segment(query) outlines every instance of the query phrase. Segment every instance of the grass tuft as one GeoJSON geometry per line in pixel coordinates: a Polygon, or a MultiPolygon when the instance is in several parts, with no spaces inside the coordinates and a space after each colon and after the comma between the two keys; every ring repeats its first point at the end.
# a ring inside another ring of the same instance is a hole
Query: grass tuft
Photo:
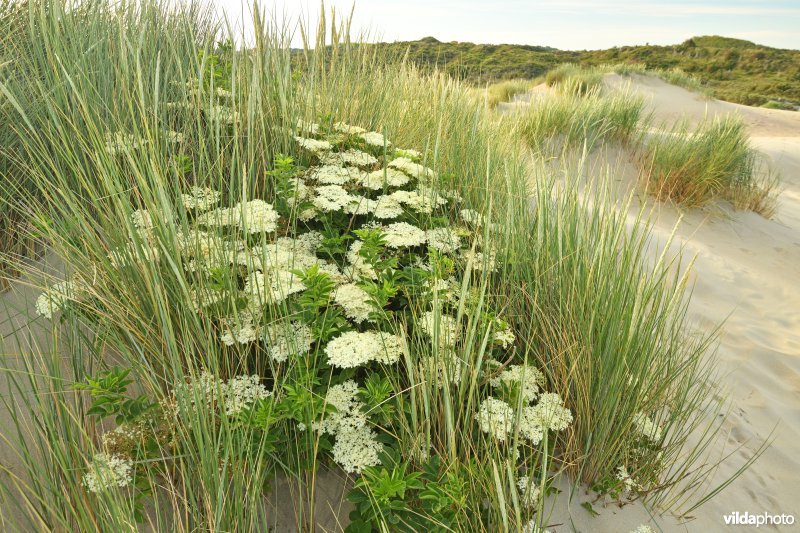
{"type": "Polygon", "coordinates": [[[692,132],[686,123],[678,124],[668,131],[653,133],[645,140],[638,160],[648,191],[662,199],[668,199],[689,207],[705,205],[717,196],[731,201],[736,208],[753,210],[768,218],[774,213],[777,178],[770,174],[751,146],[743,122],[735,116],[703,121],[692,132]]]}
{"type": "Polygon", "coordinates": [[[582,94],[577,88],[581,81],[576,80],[566,80],[564,84],[565,90],[555,94],[533,100],[528,110],[522,111],[518,117],[518,130],[524,140],[531,146],[557,153],[564,147],[575,148],[585,143],[591,148],[600,142],[611,141],[625,143],[634,138],[641,123],[648,121],[644,109],[644,101],[641,97],[623,92],[604,94],[597,88],[582,94]]]}

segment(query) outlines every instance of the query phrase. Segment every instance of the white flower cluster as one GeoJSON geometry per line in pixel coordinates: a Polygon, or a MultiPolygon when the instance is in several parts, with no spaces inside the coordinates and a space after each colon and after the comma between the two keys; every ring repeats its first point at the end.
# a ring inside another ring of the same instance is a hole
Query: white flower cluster
{"type": "Polygon", "coordinates": [[[290,358],[302,355],[309,352],[313,343],[315,340],[311,328],[302,322],[285,320],[265,328],[264,340],[268,347],[268,353],[275,362],[284,362],[290,358]]]}
{"type": "Polygon", "coordinates": [[[247,344],[255,342],[259,339],[260,331],[260,327],[254,319],[251,313],[244,311],[236,318],[224,318],[221,325],[225,331],[219,338],[225,345],[230,346],[237,344],[247,344]]]}
{"type": "Polygon", "coordinates": [[[111,455],[104,453],[99,453],[94,456],[88,471],[83,477],[82,481],[84,486],[91,492],[96,493],[102,492],[108,489],[118,487],[127,487],[133,480],[132,476],[133,464],[129,459],[116,455],[111,455]]]}
{"type": "Polygon", "coordinates": [[[351,331],[343,333],[327,343],[325,350],[330,365],[341,368],[353,368],[363,366],[370,362],[375,361],[385,364],[392,364],[397,362],[402,352],[401,339],[396,335],[390,333],[377,331],[370,331],[364,332],[351,331]]]}
{"type": "Polygon", "coordinates": [[[139,230],[149,230],[153,228],[153,222],[151,214],[146,210],[141,209],[131,212],[131,219],[134,226],[139,230]]]}
{"type": "Polygon", "coordinates": [[[330,386],[326,394],[326,404],[334,406],[337,412],[326,414],[324,419],[316,426],[319,431],[335,436],[335,443],[332,450],[334,461],[342,467],[348,473],[360,474],[365,467],[380,465],[379,455],[384,447],[377,441],[375,432],[369,427],[366,416],[363,410],[364,404],[357,399],[358,385],[351,379],[339,385],[330,386]]]}
{"type": "Polygon", "coordinates": [[[293,294],[303,291],[306,287],[297,275],[292,272],[284,270],[267,270],[263,272],[259,271],[251,272],[248,276],[243,290],[251,304],[252,308],[258,309],[264,306],[280,303],[293,294]]]}
{"type": "Polygon", "coordinates": [[[555,393],[543,393],[539,398],[538,402],[534,407],[530,408],[530,418],[534,419],[542,428],[554,431],[561,431],[567,428],[572,422],[573,418],[570,410],[563,406],[563,401],[559,395],[555,393]]]}
{"type": "Polygon", "coordinates": [[[402,222],[393,223],[381,228],[387,246],[394,248],[414,247],[424,244],[426,240],[426,232],[411,224],[402,222]]]}
{"type": "Polygon", "coordinates": [[[618,467],[616,476],[617,480],[622,481],[622,496],[625,498],[629,498],[636,491],[644,489],[628,472],[626,466],[622,465],[618,467]]]}
{"type": "Polygon", "coordinates": [[[218,407],[225,415],[232,416],[238,414],[251,406],[257,401],[268,398],[272,395],[261,382],[259,375],[241,376],[235,377],[226,382],[206,371],[202,373],[197,377],[175,387],[173,391],[179,409],[186,413],[192,412],[197,404],[204,404],[211,409],[218,407]]]}
{"type": "Polygon", "coordinates": [[[419,151],[412,149],[396,149],[395,154],[400,157],[413,160],[419,159],[423,156],[419,151]]]}
{"type": "Polygon", "coordinates": [[[224,400],[225,414],[229,416],[237,414],[246,409],[259,400],[268,398],[271,394],[264,385],[260,383],[260,377],[257,375],[243,376],[238,376],[230,379],[222,391],[224,400]]]}
{"type": "Polygon", "coordinates": [[[628,533],[655,533],[655,532],[649,525],[645,524],[641,524],[634,530],[632,530],[628,533]]]}
{"type": "Polygon", "coordinates": [[[396,202],[406,206],[414,211],[424,214],[431,214],[435,208],[443,206],[447,204],[447,200],[444,196],[433,190],[419,185],[416,190],[411,191],[399,190],[391,194],[390,198],[396,202]]]}
{"type": "Polygon", "coordinates": [[[298,143],[300,147],[315,154],[320,154],[328,151],[332,149],[332,144],[328,141],[309,138],[299,136],[295,136],[295,139],[298,143]]]}
{"type": "Polygon", "coordinates": [[[377,147],[391,146],[393,144],[387,140],[381,133],[375,132],[367,132],[360,134],[360,136],[366,144],[377,147]]]}
{"type": "Polygon", "coordinates": [[[522,505],[528,508],[535,508],[538,502],[540,494],[540,490],[536,485],[534,481],[525,476],[518,478],[517,486],[520,492],[521,500],[522,505]]]}
{"type": "Polygon", "coordinates": [[[436,178],[436,173],[431,169],[413,161],[407,157],[399,157],[392,160],[389,164],[389,166],[397,169],[409,174],[409,175],[422,181],[429,180],[436,178]]]}
{"type": "Polygon", "coordinates": [[[633,423],[636,430],[643,437],[654,443],[658,443],[662,437],[662,429],[646,415],[644,413],[638,412],[633,416],[633,423]]]}
{"type": "Polygon", "coordinates": [[[446,227],[441,227],[428,230],[425,233],[425,239],[427,242],[429,247],[433,248],[442,253],[448,254],[457,251],[461,245],[461,241],[459,235],[451,229],[446,227]]]}
{"type": "Polygon", "coordinates": [[[482,402],[475,416],[481,430],[485,433],[490,434],[498,441],[505,441],[514,428],[514,410],[504,401],[489,397],[482,402]]]}
{"type": "Polygon", "coordinates": [[[498,330],[493,333],[493,340],[495,344],[503,347],[503,349],[508,349],[514,342],[516,338],[511,328],[507,326],[505,328],[498,330]]]}
{"type": "Polygon", "coordinates": [[[325,165],[312,168],[308,175],[308,179],[316,181],[318,183],[328,185],[343,185],[354,180],[360,180],[366,174],[356,167],[344,167],[336,165],[325,165]]]}
{"type": "Polygon", "coordinates": [[[517,428],[520,434],[534,445],[539,444],[543,438],[546,431],[560,431],[566,429],[572,422],[572,413],[563,406],[563,402],[559,395],[554,393],[545,393],[540,396],[538,404],[531,406],[523,406],[517,420],[514,411],[510,405],[504,401],[491,397],[484,400],[475,416],[483,432],[491,434],[499,441],[503,441],[517,428]]]}
{"type": "Polygon", "coordinates": [[[343,308],[347,317],[359,325],[366,320],[370,321],[369,317],[370,313],[376,312],[377,308],[373,303],[371,296],[363,289],[357,285],[352,283],[348,283],[337,287],[334,294],[334,302],[343,308]]]}
{"type": "Polygon", "coordinates": [[[451,347],[455,345],[459,339],[461,334],[461,329],[457,320],[453,317],[442,312],[426,311],[420,321],[416,324],[426,335],[433,339],[438,335],[439,343],[441,347],[451,347]]]}
{"type": "Polygon", "coordinates": [[[493,272],[497,270],[496,261],[496,255],[492,250],[483,252],[472,250],[466,250],[463,255],[465,262],[471,266],[472,270],[481,271],[493,272]]]}
{"type": "Polygon", "coordinates": [[[183,193],[181,196],[183,204],[187,209],[192,209],[199,212],[208,210],[215,206],[220,200],[222,194],[209,188],[205,188],[196,186],[192,186],[187,193],[183,193]]]}
{"type": "MultiPolygon", "coordinates": [[[[366,152],[352,148],[342,152],[328,152],[320,155],[320,160],[323,164],[330,165],[337,165],[341,166],[350,165],[358,167],[372,167],[378,163],[377,158],[366,152]]],[[[326,141],[317,141],[321,143],[326,141]]]]}
{"type": "MultiPolygon", "coordinates": [[[[333,130],[350,135],[356,135],[361,134],[366,132],[366,130],[359,126],[350,125],[343,122],[337,122],[333,124],[333,130]]],[[[316,131],[312,133],[316,133],[316,131]]]]}
{"type": "Polygon", "coordinates": [[[366,173],[359,174],[358,183],[364,188],[372,190],[381,190],[385,187],[401,187],[407,185],[410,180],[406,174],[398,170],[391,168],[386,168],[366,173]]]}
{"type": "Polygon", "coordinates": [[[493,388],[498,388],[505,384],[508,386],[519,386],[520,394],[524,402],[529,403],[535,400],[539,394],[540,388],[544,383],[544,375],[537,368],[526,365],[511,365],[496,377],[490,380],[490,383],[493,388]]]}
{"type": "Polygon", "coordinates": [[[77,296],[82,292],[82,285],[76,281],[63,281],[54,284],[42,292],[38,297],[35,303],[35,308],[38,314],[48,319],[52,319],[53,313],[63,310],[66,304],[71,301],[75,301],[77,296]]]}
{"type": "Polygon", "coordinates": [[[271,204],[259,199],[239,203],[232,208],[218,208],[203,214],[196,219],[198,224],[209,226],[236,226],[245,230],[250,234],[274,232],[277,228],[277,223],[279,216],[271,204]]]}

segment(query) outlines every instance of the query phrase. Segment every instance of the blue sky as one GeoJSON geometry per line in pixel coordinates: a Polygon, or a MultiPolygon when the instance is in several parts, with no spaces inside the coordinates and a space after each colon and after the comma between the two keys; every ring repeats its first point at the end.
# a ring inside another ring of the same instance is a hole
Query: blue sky
{"type": "MultiPolygon", "coordinates": [[[[677,44],[691,36],[715,34],[741,38],[776,47],[800,49],[800,0],[716,0],[712,1],[622,0],[599,1],[585,0],[460,0],[363,0],[356,2],[353,23],[354,30],[370,30],[373,40],[411,40],[431,35],[443,41],[469,41],[483,43],[514,43],[552,46],[563,49],[595,49],[638,44],[677,44]]],[[[316,22],[320,7],[319,1],[297,0],[262,0],[261,5],[276,16],[296,20],[301,17],[312,25],[316,22]]],[[[227,13],[232,22],[244,20],[240,0],[210,0],[227,13]]],[[[352,0],[328,0],[324,4],[343,14],[349,13],[353,4],[352,0]]]]}

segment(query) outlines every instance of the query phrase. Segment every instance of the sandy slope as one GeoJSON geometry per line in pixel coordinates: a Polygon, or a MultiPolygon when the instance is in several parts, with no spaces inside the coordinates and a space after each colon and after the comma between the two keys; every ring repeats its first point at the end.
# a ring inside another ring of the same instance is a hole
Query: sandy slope
{"type": "MultiPolygon", "coordinates": [[[[800,113],[752,108],[704,98],[654,78],[637,76],[632,79],[608,75],[606,83],[615,88],[625,87],[645,96],[657,122],[670,123],[683,118],[694,124],[704,117],[736,112],[746,122],[753,144],[782,175],[783,189],[777,214],[772,221],[750,212],[736,212],[723,203],[708,209],[681,212],[675,207],[644,199],[653,212],[654,257],[682,216],[671,250],[696,259],[690,276],[695,285],[689,315],[697,327],[709,331],[724,321],[719,340],[719,369],[733,409],[725,429],[729,434],[727,452],[744,445],[718,473],[718,481],[733,471],[777,426],[774,442],[754,466],[717,497],[694,513],[695,519],[681,524],[666,516],[654,521],[665,531],[726,531],[722,516],[733,511],[776,514],[791,513],[800,521],[800,113]]],[[[571,514],[572,528],[581,531],[627,531],[648,517],[642,508],[634,506],[619,510],[604,510],[601,518],[589,519],[586,512],[576,505],[561,506],[558,523],[571,514]]],[[[590,174],[609,170],[626,188],[633,187],[638,175],[627,155],[612,149],[597,153],[586,172],[590,174]]]]}
{"type": "MultiPolygon", "coordinates": [[[[692,317],[703,328],[727,319],[720,337],[719,357],[734,408],[730,419],[731,443],[747,443],[745,449],[754,447],[779,423],[774,444],[755,465],[721,495],[697,512],[698,522],[691,530],[699,530],[702,523],[712,530],[723,529],[722,515],[735,510],[756,513],[791,513],[800,518],[800,378],[800,113],[752,108],[712,100],[705,101],[686,91],[657,80],[636,78],[631,89],[647,96],[657,117],[674,120],[684,112],[694,122],[705,114],[738,113],[747,124],[754,146],[769,158],[782,177],[784,187],[778,212],[773,221],[752,213],[732,212],[710,217],[704,212],[688,212],[678,232],[679,243],[685,246],[685,252],[697,256],[693,270],[695,286],[691,309],[692,317]]],[[[669,234],[675,217],[674,209],[664,208],[655,219],[655,233],[662,238],[669,234]]]]}

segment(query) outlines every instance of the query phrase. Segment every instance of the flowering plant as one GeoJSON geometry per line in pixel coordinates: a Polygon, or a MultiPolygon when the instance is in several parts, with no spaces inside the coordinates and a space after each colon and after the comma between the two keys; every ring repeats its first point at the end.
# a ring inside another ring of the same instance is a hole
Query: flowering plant
{"type": "MultiPolygon", "coordinates": [[[[396,148],[383,134],[338,122],[331,127],[300,121],[295,138],[301,158],[278,156],[270,173],[271,198],[230,198],[225,207],[222,193],[195,185],[179,195],[188,225],[177,232],[176,257],[166,259],[155,220],[177,220],[174,215],[135,210],[130,217],[140,239],[111,251],[109,258],[119,269],[145,262],[161,266],[165,275],[184,275],[188,300],[193,310],[204,319],[230,361],[247,361],[245,375],[218,376],[207,370],[171,387],[165,399],[138,419],[128,420],[103,436],[103,448],[85,485],[94,491],[130,485],[139,470],[183,446],[178,429],[184,416],[207,413],[216,423],[262,432],[273,450],[294,448],[305,441],[308,454],[321,454],[350,475],[366,475],[355,490],[353,528],[368,528],[378,517],[363,491],[375,489],[368,480],[379,480],[387,457],[404,468],[430,468],[430,441],[409,447],[396,436],[409,421],[414,382],[442,391],[479,385],[469,432],[493,446],[509,447],[523,469],[526,461],[518,447],[538,447],[548,433],[566,430],[573,418],[558,395],[545,392],[545,375],[517,358],[514,332],[497,311],[483,304],[486,282],[503,263],[491,244],[494,226],[485,215],[463,207],[459,193],[441,188],[437,172],[424,164],[421,152],[396,148]],[[477,330],[486,341],[478,363],[471,342],[477,330]]],[[[80,308],[85,289],[77,279],[43,294],[38,306],[46,317],[59,309],[80,308]]],[[[521,476],[518,484],[526,507],[535,508],[547,472],[536,481],[533,474],[521,476]]],[[[431,492],[438,481],[429,471],[428,482],[414,481],[413,488],[431,492]]],[[[410,491],[408,507],[421,503],[410,491]]]]}

